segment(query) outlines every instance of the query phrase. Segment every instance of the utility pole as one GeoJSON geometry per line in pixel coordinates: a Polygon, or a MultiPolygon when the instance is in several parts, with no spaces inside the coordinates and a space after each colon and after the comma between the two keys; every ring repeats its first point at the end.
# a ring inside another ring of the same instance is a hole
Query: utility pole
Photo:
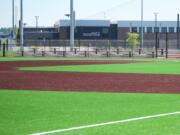
{"type": "Polygon", "coordinates": [[[144,15],[144,4],[143,0],[141,0],[141,50],[144,46],[144,27],[143,29],[144,25],[143,27],[144,15]]]}
{"type": "Polygon", "coordinates": [[[74,5],[73,0],[70,0],[70,50],[73,51],[74,45],[74,27],[75,23],[74,20],[75,22],[74,16],[75,18],[74,5]]]}
{"type": "Polygon", "coordinates": [[[22,55],[23,57],[24,45],[24,37],[23,39],[24,35],[24,33],[23,26],[24,28],[23,24],[24,26],[23,21],[23,0],[21,0],[20,3],[20,8],[21,6],[20,12],[21,10],[20,17],[21,15],[20,20],[20,44],[22,55]]]}

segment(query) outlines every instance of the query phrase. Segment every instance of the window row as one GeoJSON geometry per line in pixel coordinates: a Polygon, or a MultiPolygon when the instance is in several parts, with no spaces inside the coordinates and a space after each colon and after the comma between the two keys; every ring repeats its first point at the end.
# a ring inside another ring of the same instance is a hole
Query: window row
{"type": "MultiPolygon", "coordinates": [[[[174,27],[160,27],[162,28],[158,27],[145,27],[147,28],[144,27],[143,31],[147,33],[161,32],[164,33],[168,32],[173,33],[177,31],[178,30],[174,27]]],[[[130,28],[130,31],[133,32],[141,32],[141,27],[139,28],[137,27],[134,27],[130,28]]],[[[180,30],[179,31],[180,33],[180,30]]]]}

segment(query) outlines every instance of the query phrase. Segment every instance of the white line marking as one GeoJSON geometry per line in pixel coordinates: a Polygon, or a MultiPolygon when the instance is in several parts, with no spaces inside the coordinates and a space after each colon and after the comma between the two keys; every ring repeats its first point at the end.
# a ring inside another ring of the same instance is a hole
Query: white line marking
{"type": "Polygon", "coordinates": [[[129,122],[142,120],[155,118],[169,116],[173,115],[177,115],[180,114],[180,112],[175,112],[171,113],[161,114],[156,115],[146,116],[145,117],[133,118],[125,120],[114,121],[110,122],[103,123],[90,125],[75,127],[64,129],[50,131],[46,132],[31,134],[29,135],[47,135],[57,133],[61,133],[71,131],[83,129],[98,127],[103,126],[117,124],[125,123],[129,122]]]}

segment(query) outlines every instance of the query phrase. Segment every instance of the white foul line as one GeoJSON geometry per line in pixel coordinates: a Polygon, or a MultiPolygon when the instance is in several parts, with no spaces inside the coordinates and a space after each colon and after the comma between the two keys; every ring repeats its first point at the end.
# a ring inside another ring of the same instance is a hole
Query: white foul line
{"type": "Polygon", "coordinates": [[[103,123],[90,125],[75,127],[64,129],[50,131],[46,132],[31,134],[29,135],[47,135],[57,133],[61,133],[71,131],[83,129],[98,127],[103,126],[117,124],[125,123],[129,122],[142,120],[155,118],[168,116],[173,115],[175,115],[180,114],[180,112],[175,112],[171,113],[161,114],[156,115],[146,116],[145,117],[133,118],[125,120],[114,121],[110,122],[103,123]]]}

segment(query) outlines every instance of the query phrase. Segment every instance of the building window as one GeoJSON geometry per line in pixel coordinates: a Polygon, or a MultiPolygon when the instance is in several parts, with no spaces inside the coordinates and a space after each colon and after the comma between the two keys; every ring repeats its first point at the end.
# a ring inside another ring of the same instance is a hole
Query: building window
{"type": "MultiPolygon", "coordinates": [[[[143,26],[143,34],[145,32],[145,28],[143,26]]],[[[139,27],[139,31],[141,34],[141,27],[139,27]]]]}
{"type": "Polygon", "coordinates": [[[169,31],[170,33],[174,33],[174,29],[175,31],[174,27],[169,27],[169,31]]]}
{"type": "Polygon", "coordinates": [[[167,31],[167,27],[162,27],[162,28],[161,32],[164,33],[168,32],[167,31]]]}
{"type": "Polygon", "coordinates": [[[76,27],[75,29],[75,33],[78,33],[78,29],[76,27]]]}
{"type": "Polygon", "coordinates": [[[147,27],[147,33],[152,33],[152,27],[147,27]]]}
{"type": "Polygon", "coordinates": [[[159,32],[159,27],[154,27],[154,32],[156,32],[154,33],[159,32]]]}
{"type": "Polygon", "coordinates": [[[102,31],[103,34],[108,34],[109,33],[109,29],[107,28],[103,28],[102,31]]]}
{"type": "Polygon", "coordinates": [[[137,27],[132,27],[132,31],[133,33],[137,33],[138,31],[137,32],[137,27]]]}

